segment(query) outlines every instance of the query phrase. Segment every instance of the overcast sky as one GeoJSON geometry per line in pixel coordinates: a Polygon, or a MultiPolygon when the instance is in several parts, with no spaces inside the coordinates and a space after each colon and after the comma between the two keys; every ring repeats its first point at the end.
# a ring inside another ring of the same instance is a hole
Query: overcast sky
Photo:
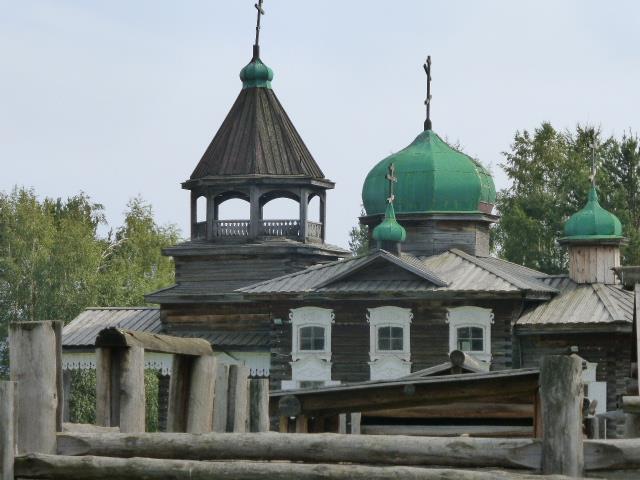
{"type": "MultiPolygon", "coordinates": [[[[421,66],[428,53],[433,58],[433,130],[491,167],[498,188],[504,188],[508,181],[499,166],[516,130],[533,129],[546,119],[558,128],[573,128],[578,122],[601,125],[605,133],[619,135],[626,130],[640,131],[640,1],[538,0],[534,1],[328,0],[266,0],[261,38],[262,58],[275,72],[273,87],[319,165],[336,186],[328,195],[328,241],[344,246],[359,213],[362,181],[371,167],[385,156],[408,145],[421,130],[424,117],[425,77],[421,66]]],[[[110,223],[119,224],[128,199],[139,194],[153,204],[158,221],[176,223],[187,235],[188,194],[179,183],[188,178],[240,91],[239,70],[250,60],[255,26],[254,0],[163,1],[157,0],[52,1],[0,0],[0,190],[9,190],[15,185],[29,186],[42,196],[65,197],[83,191],[105,206],[110,223]]],[[[290,206],[283,205],[281,218],[292,216],[290,206]]]]}

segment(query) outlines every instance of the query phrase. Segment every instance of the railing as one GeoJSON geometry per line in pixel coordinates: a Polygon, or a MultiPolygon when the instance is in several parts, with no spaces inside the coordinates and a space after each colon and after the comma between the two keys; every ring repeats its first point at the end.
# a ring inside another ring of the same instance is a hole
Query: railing
{"type": "Polygon", "coordinates": [[[312,238],[322,238],[322,224],[317,222],[308,221],[307,224],[307,237],[312,238]]]}
{"type": "Polygon", "coordinates": [[[219,237],[248,237],[250,228],[250,220],[218,220],[212,222],[212,235],[214,238],[219,237]]]}
{"type": "Polygon", "coordinates": [[[264,236],[287,237],[300,237],[300,220],[260,220],[259,235],[264,236]]]}
{"type": "Polygon", "coordinates": [[[205,239],[206,237],[206,222],[197,222],[195,226],[195,238],[198,239],[205,239]]]}
{"type": "MultiPolygon", "coordinates": [[[[283,219],[273,220],[259,220],[258,231],[258,236],[271,237],[299,238],[301,234],[301,224],[299,220],[295,219],[283,219]]],[[[210,238],[236,238],[249,237],[251,234],[251,220],[218,220],[211,222],[211,231],[210,238]]],[[[322,223],[308,221],[306,236],[309,238],[322,238],[322,223]]],[[[207,237],[207,229],[206,222],[197,222],[195,233],[197,239],[203,239],[207,237]]]]}

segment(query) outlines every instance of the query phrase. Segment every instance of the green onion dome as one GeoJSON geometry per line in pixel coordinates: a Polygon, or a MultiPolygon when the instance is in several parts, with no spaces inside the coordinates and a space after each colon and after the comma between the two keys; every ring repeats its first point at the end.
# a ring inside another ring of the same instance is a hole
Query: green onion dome
{"type": "Polygon", "coordinates": [[[240,71],[240,78],[243,83],[243,89],[256,87],[271,88],[271,82],[274,76],[273,70],[264,64],[259,58],[255,58],[240,71]]]}
{"type": "Polygon", "coordinates": [[[401,242],[405,240],[406,236],[406,231],[396,220],[393,204],[391,202],[387,202],[387,206],[384,220],[373,229],[373,239],[382,242],[401,242]]]}
{"type": "Polygon", "coordinates": [[[390,164],[394,163],[398,186],[395,195],[396,213],[491,213],[496,197],[495,187],[492,176],[479,162],[451,147],[431,130],[424,130],[409,146],[379,162],[367,175],[362,192],[363,205],[368,215],[382,214],[385,210],[384,196],[379,193],[386,191],[386,175],[390,164]]]}
{"type": "Polygon", "coordinates": [[[592,187],[589,193],[587,202],[584,208],[571,216],[564,225],[564,236],[559,240],[563,242],[598,240],[612,240],[623,239],[621,222],[615,215],[600,206],[596,189],[592,187]]]}

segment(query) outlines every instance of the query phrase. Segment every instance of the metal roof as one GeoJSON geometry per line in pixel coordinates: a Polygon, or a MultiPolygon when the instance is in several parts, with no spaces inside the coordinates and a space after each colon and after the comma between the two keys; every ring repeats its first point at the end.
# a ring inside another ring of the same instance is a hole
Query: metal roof
{"type": "Polygon", "coordinates": [[[631,325],[633,321],[634,298],[632,292],[624,290],[620,285],[608,285],[599,283],[589,284],[577,284],[566,276],[550,276],[544,279],[545,283],[558,289],[560,294],[548,301],[524,313],[516,323],[517,326],[528,327],[535,327],[589,324],[616,324],[631,325]]]}
{"type": "Polygon", "coordinates": [[[136,307],[124,308],[119,307],[115,308],[89,308],[80,313],[77,317],[63,328],[63,347],[93,347],[99,332],[107,327],[115,327],[128,330],[158,333],[162,331],[159,308],[153,307],[136,307]]]}
{"type": "Polygon", "coordinates": [[[324,179],[324,174],[313,158],[272,89],[262,88],[246,88],[241,91],[228,114],[192,174],[192,180],[208,177],[262,175],[267,176],[294,176],[317,179],[324,179]]]}
{"type": "Polygon", "coordinates": [[[558,293],[556,289],[540,280],[546,275],[523,267],[518,268],[508,262],[486,257],[474,257],[456,249],[431,257],[415,257],[403,254],[400,259],[386,252],[376,251],[364,256],[351,258],[323,265],[311,267],[301,271],[241,288],[236,291],[251,294],[297,293],[320,292],[353,292],[396,291],[400,292],[441,291],[511,292],[528,291],[546,294],[558,293]],[[415,279],[394,279],[383,276],[351,280],[347,274],[361,269],[373,257],[387,260],[414,273],[418,269],[426,275],[416,275],[415,279]],[[426,280],[427,273],[432,278],[436,278],[445,284],[440,286],[426,280]]]}

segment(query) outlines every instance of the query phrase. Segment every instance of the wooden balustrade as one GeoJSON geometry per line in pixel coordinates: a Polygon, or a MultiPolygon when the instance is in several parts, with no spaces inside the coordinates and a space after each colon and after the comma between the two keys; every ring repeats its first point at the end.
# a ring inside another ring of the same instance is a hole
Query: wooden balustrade
{"type": "Polygon", "coordinates": [[[322,238],[322,223],[321,223],[309,221],[307,223],[307,237],[312,238],[318,238],[318,239],[322,238]]]}
{"type": "Polygon", "coordinates": [[[212,238],[225,237],[248,237],[250,233],[250,220],[217,220],[212,222],[212,238]]]}
{"type": "Polygon", "coordinates": [[[300,234],[300,220],[289,220],[283,219],[281,220],[261,220],[259,229],[260,235],[265,236],[288,237],[298,238],[300,234]]]}
{"type": "MultiPolygon", "coordinates": [[[[259,220],[258,235],[265,237],[281,237],[298,239],[301,234],[301,224],[299,220],[295,219],[271,219],[267,220],[259,220]]],[[[234,238],[249,237],[251,230],[251,220],[216,220],[211,222],[211,238],[234,238]]],[[[307,238],[322,238],[322,224],[317,222],[307,221],[307,238]]],[[[200,222],[196,224],[196,238],[203,239],[207,237],[206,226],[206,222],[200,222]]]]}

